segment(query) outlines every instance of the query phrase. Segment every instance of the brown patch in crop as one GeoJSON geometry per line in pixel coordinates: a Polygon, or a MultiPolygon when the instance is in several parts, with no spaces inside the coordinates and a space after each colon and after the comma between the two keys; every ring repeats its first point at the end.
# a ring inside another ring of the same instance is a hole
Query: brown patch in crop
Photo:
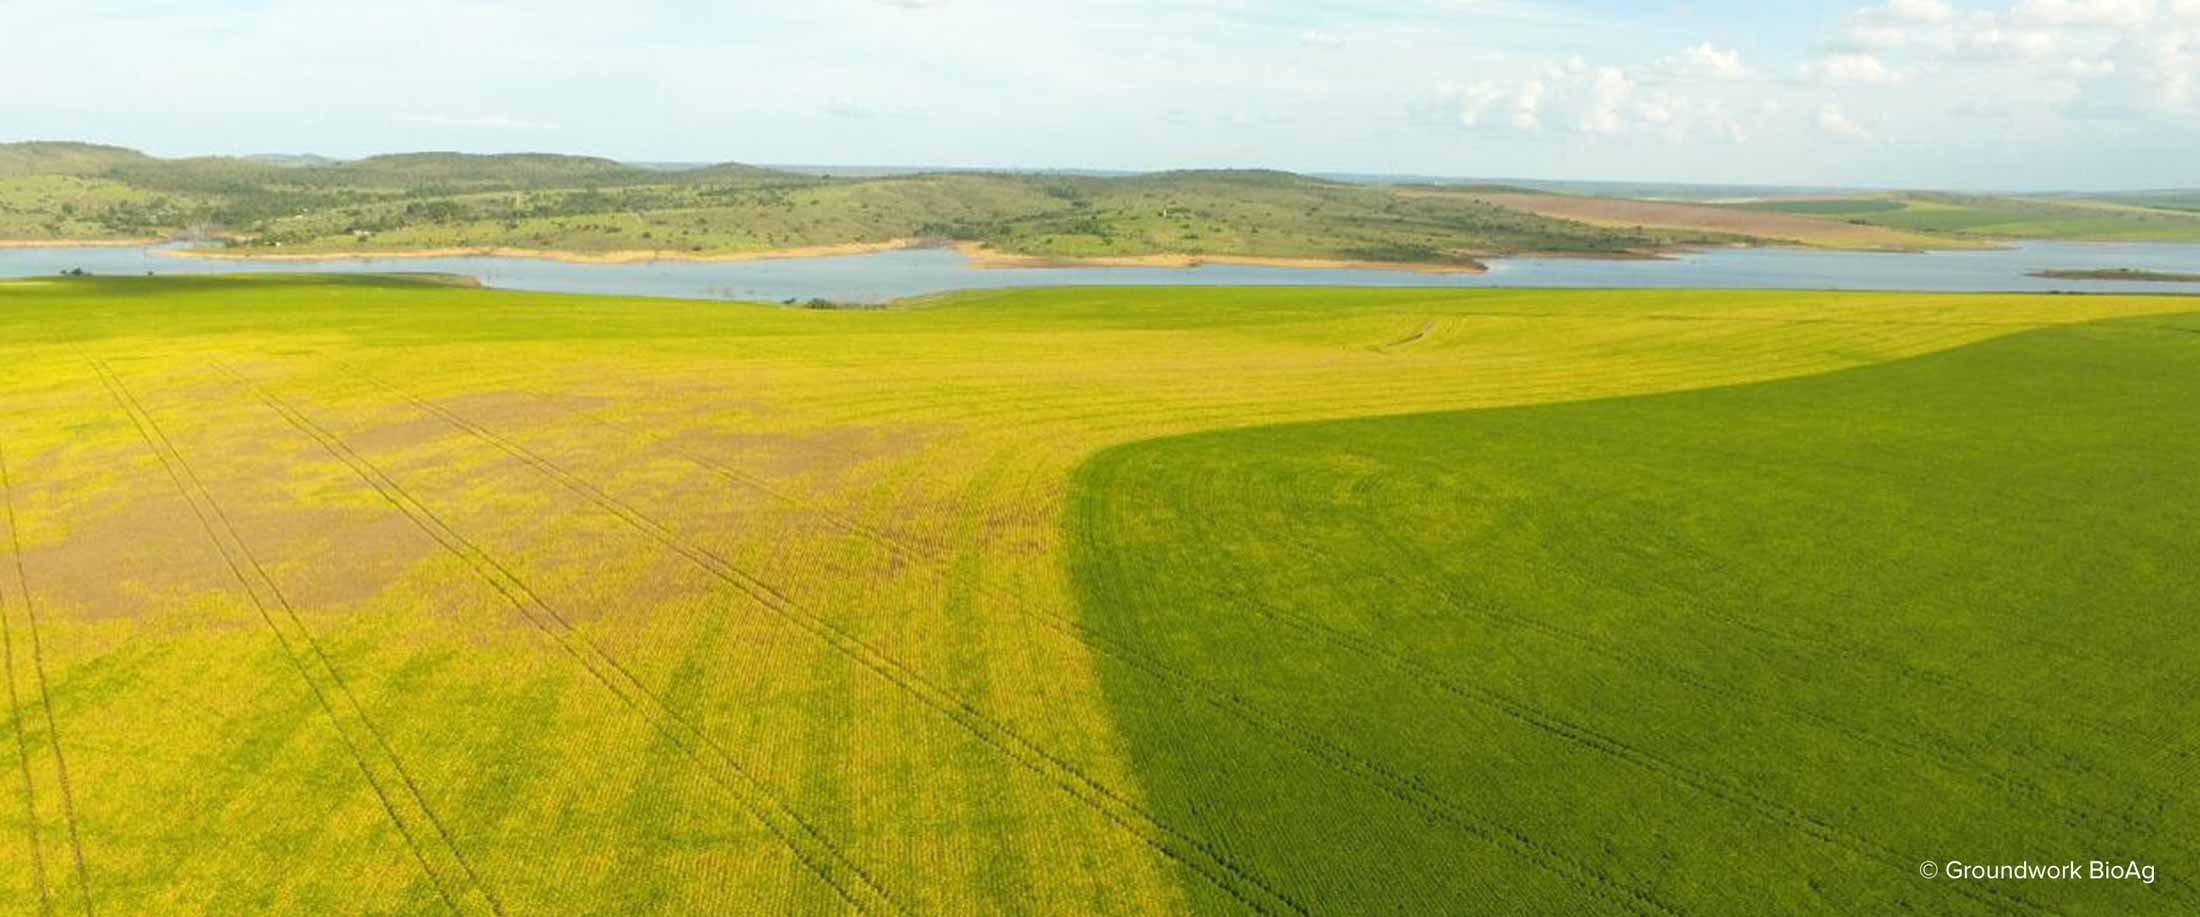
{"type": "MultiPolygon", "coordinates": [[[[499,390],[467,393],[445,397],[420,396],[436,405],[477,423],[492,423],[501,431],[546,425],[616,403],[609,399],[569,394],[546,397],[532,392],[499,390]]],[[[430,415],[424,415],[427,419],[447,430],[452,429],[448,422],[430,415]]]]}
{"type": "Polygon", "coordinates": [[[211,549],[187,504],[173,494],[157,499],[134,500],[113,512],[81,516],[72,526],[66,539],[57,543],[24,547],[23,558],[31,589],[39,594],[41,603],[93,621],[145,617],[163,610],[157,604],[170,597],[234,587],[234,579],[211,549]]]}
{"type": "Polygon", "coordinates": [[[408,416],[401,419],[366,426],[346,436],[347,443],[360,451],[374,453],[407,449],[454,433],[448,425],[433,417],[408,416]]]}
{"type": "Polygon", "coordinates": [[[301,609],[346,605],[370,599],[404,575],[405,571],[436,547],[393,508],[347,509],[283,506],[248,512],[230,511],[254,556],[265,566],[293,605],[301,609]]]}
{"type": "Polygon", "coordinates": [[[861,463],[877,459],[903,457],[915,454],[931,440],[931,430],[918,426],[841,426],[807,431],[766,433],[690,430],[668,437],[667,444],[677,451],[723,469],[751,475],[768,481],[802,477],[835,477],[861,463]]]}

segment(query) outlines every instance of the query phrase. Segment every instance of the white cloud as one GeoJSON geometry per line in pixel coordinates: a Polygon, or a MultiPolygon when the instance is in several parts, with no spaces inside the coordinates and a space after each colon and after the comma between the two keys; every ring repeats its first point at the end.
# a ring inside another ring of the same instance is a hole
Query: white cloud
{"type": "MultiPolygon", "coordinates": [[[[1932,83],[1914,91],[1944,93],[1943,110],[1990,98],[2025,98],[2034,112],[2125,119],[2188,115],[2200,106],[2200,4],[2200,0],[2003,0],[1988,6],[1959,8],[1934,0],[1895,0],[1855,10],[1846,33],[1847,45],[1803,69],[1804,78],[1825,83],[1865,86],[1910,85],[1915,74],[1931,73],[1932,83]]],[[[1865,97],[1863,102],[1901,107],[1904,99],[1865,97]]]]}
{"type": "MultiPolygon", "coordinates": [[[[1886,7],[1868,7],[1857,11],[1847,35],[1849,44],[1858,48],[1882,52],[1907,49],[1953,58],[1982,58],[2051,55],[2058,47],[2055,32],[2042,20],[1987,10],[1960,12],[1944,5],[1902,13],[1886,7]]],[[[2044,2],[2068,4],[2073,0],[2044,0],[2044,2]]]]}
{"type": "Polygon", "coordinates": [[[1494,105],[1506,97],[1506,91],[1494,83],[1483,81],[1463,88],[1454,87],[1446,90],[1445,94],[1451,97],[1457,108],[1457,119],[1460,124],[1470,127],[1477,126],[1486,112],[1494,105]]]}
{"type": "Polygon", "coordinates": [[[1693,78],[1734,80],[1751,79],[1758,74],[1745,63],[1739,51],[1734,49],[1721,49],[1708,41],[1661,60],[1661,67],[1674,75],[1693,78]]]}
{"type": "Polygon", "coordinates": [[[1887,65],[1879,56],[1867,53],[1839,53],[1826,56],[1814,64],[1805,66],[1803,70],[1805,78],[1834,83],[1885,84],[1901,81],[1903,75],[1887,65]]]}
{"type": "Polygon", "coordinates": [[[1300,33],[1299,38],[1300,42],[1306,46],[1318,48],[1333,48],[1340,47],[1343,43],[1342,39],[1331,33],[1318,30],[1307,30],[1300,33]]]}
{"type": "Polygon", "coordinates": [[[2054,32],[2037,29],[2007,29],[1989,25],[1958,34],[1955,41],[1956,49],[1977,55],[1996,56],[2041,57],[2054,53],[2060,47],[2054,32]]]}
{"type": "Polygon", "coordinates": [[[2021,0],[2013,10],[2014,18],[2023,22],[2059,26],[2086,26],[2128,28],[2146,23],[2153,18],[2157,7],[2155,0],[2021,0]]]}
{"type": "Polygon", "coordinates": [[[1547,88],[1541,80],[1531,80],[1522,86],[1513,103],[1513,126],[1523,130],[1532,131],[1540,129],[1540,111],[1547,88]]]}
{"type": "MultiPolygon", "coordinates": [[[[1858,9],[1848,36],[1855,45],[1935,71],[1944,83],[1951,75],[1947,68],[1964,68],[1974,80],[1994,82],[1999,92],[2052,101],[2066,111],[2090,117],[2132,118],[2193,113],[2200,96],[2200,0],[2006,0],[2003,7],[1952,12],[1947,18],[1916,11],[1902,15],[1890,5],[1858,9]]],[[[1826,59],[1807,75],[1835,82],[1878,83],[1881,68],[1898,82],[1907,71],[1888,61],[1879,69],[1854,54],[1848,60],[1826,59]]]]}
{"type": "Polygon", "coordinates": [[[1634,84],[1619,68],[1607,66],[1597,70],[1589,92],[1589,104],[1579,120],[1579,127],[1586,132],[1604,134],[1618,133],[1625,124],[1621,111],[1634,90],[1634,84]]]}
{"type": "Polygon", "coordinates": [[[1540,133],[1547,124],[1564,124],[1583,134],[1601,137],[1657,136],[1677,145],[1702,140],[1744,143],[1781,108],[1771,96],[1794,88],[1765,78],[1745,62],[1740,52],[1704,42],[1636,66],[1589,61],[1576,54],[1532,69],[1538,76],[1516,82],[1487,79],[1441,86],[1437,109],[1463,126],[1485,129],[1502,126],[1501,114],[1515,131],[1540,133]]]}
{"type": "Polygon", "coordinates": [[[2073,106],[2082,114],[2127,117],[2153,112],[2189,117],[2200,107],[2200,35],[2173,28],[2129,35],[2119,40],[2085,73],[2080,73],[2080,93],[2073,106]]]}
{"type": "Polygon", "coordinates": [[[1820,109],[1817,118],[1818,127],[1826,134],[1847,139],[1868,140],[1872,137],[1871,132],[1850,118],[1832,103],[1828,103],[1820,109]]]}
{"type": "Polygon", "coordinates": [[[1934,24],[1947,22],[1955,18],[1955,10],[1943,0],[1892,0],[1882,6],[1873,9],[1877,14],[1887,19],[1902,22],[1934,24]]]}

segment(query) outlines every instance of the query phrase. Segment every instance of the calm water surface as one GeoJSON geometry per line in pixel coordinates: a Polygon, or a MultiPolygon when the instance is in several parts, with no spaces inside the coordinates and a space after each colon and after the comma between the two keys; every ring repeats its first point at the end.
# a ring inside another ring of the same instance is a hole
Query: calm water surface
{"type": "Polygon", "coordinates": [[[576,264],[540,259],[489,257],[351,259],[320,262],[249,262],[170,257],[145,248],[0,248],[0,276],[50,276],[73,268],[103,274],[287,271],[331,272],[432,271],[472,275],[493,288],[731,300],[827,299],[845,302],[871,302],[954,289],[1068,285],[1326,285],[1448,287],[1587,287],[1841,289],[1948,291],[2200,292],[2200,284],[2051,280],[2026,276],[2039,269],[2129,268],[2200,274],[2200,244],[2033,242],[2002,250],[1900,254],[1853,253],[1786,249],[1718,249],[1651,261],[1512,259],[1496,261],[1487,275],[1445,275],[1369,270],[1210,265],[1191,268],[1128,267],[976,269],[951,249],[909,250],[850,256],[734,262],[647,262],[627,264],[576,264]]]}

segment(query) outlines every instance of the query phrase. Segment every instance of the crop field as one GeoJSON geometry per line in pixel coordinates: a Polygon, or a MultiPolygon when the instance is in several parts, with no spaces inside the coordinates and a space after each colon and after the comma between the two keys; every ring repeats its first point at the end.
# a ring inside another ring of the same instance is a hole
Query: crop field
{"type": "Polygon", "coordinates": [[[1680,202],[1516,193],[1471,193],[1472,197],[1509,208],[1610,228],[1626,227],[1725,234],[1735,240],[1768,240],[1826,248],[1875,251],[1898,251],[1968,247],[1960,241],[1885,227],[1821,218],[1822,212],[1792,212],[1680,202]]]}
{"type": "Polygon", "coordinates": [[[1776,212],[1819,217],[1850,217],[1901,210],[1904,206],[1902,201],[1883,198],[1813,198],[1777,199],[1729,205],[1737,209],[1776,212]]]}
{"type": "Polygon", "coordinates": [[[1101,671],[1134,765],[1157,812],[1208,826],[1251,866],[1324,876],[1326,899],[1459,911],[1505,911],[1524,895],[1574,908],[1719,913],[2184,912],[2200,904],[2190,877],[2123,883],[1949,886],[1907,876],[1917,861],[2086,851],[2109,862],[2200,863],[2200,795],[2190,788],[2200,751],[2191,615],[2200,609],[2200,569],[2184,561],[2200,512],[2189,492],[2200,479],[2200,409],[2144,394],[2189,391],[2200,376],[2200,319],[2188,316],[2035,331],[1902,362],[1753,386],[1558,405],[1265,427],[1135,443],[1103,452],[1077,478],[1073,549],[1089,627],[1157,669],[1196,673],[1221,702],[1190,710],[1140,673],[1101,671]],[[1277,727],[1358,781],[1269,751],[1277,727]]]}
{"type": "Polygon", "coordinates": [[[1734,209],[1759,213],[1779,213],[1844,220],[1854,224],[1949,237],[2147,242],[2189,242],[2200,240],[2200,214],[2163,205],[2165,200],[2145,197],[2087,199],[2073,196],[2014,197],[1933,193],[1912,193],[1831,199],[1772,200],[1730,206],[1734,209]]]}
{"type": "Polygon", "coordinates": [[[2193,298],[1657,291],[1082,288],[949,294],[860,311],[473,290],[424,277],[270,276],[0,280],[0,621],[7,687],[0,787],[0,904],[64,913],[1372,913],[2145,912],[2199,907],[2193,616],[2200,330],[2193,298]],[[2044,886],[1921,880],[1919,859],[2151,859],[2161,882],[2044,886]]]}

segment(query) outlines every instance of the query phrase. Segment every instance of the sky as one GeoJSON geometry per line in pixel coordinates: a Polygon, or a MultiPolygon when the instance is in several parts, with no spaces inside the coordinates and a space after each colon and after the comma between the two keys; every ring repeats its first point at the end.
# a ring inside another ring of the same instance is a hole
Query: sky
{"type": "Polygon", "coordinates": [[[161,155],[308,153],[345,157],[414,150],[571,152],[638,161],[1121,169],[1224,167],[1453,176],[2020,190],[2197,187],[2200,176],[2200,0],[1892,0],[1884,3],[1564,0],[796,0],[784,2],[332,0],[0,0],[0,140],[65,139],[121,144],[161,155]]]}

